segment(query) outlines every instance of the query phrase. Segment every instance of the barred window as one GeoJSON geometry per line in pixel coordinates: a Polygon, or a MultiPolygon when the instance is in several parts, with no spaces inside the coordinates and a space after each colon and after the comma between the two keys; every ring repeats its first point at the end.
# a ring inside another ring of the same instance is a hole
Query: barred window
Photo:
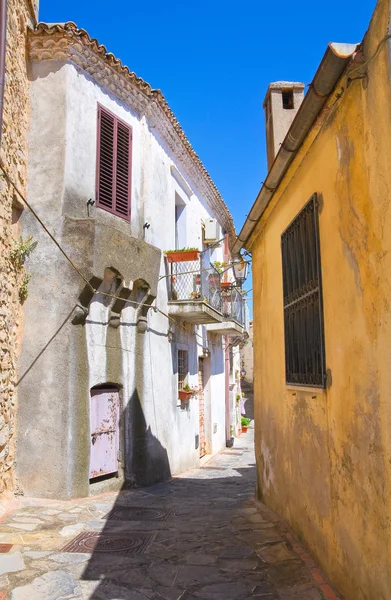
{"type": "Polygon", "coordinates": [[[188,384],[188,350],[178,350],[178,356],[177,354],[178,364],[178,390],[182,390],[184,386],[188,384]]]}
{"type": "Polygon", "coordinates": [[[320,387],[325,387],[325,360],[321,272],[317,197],[315,193],[281,236],[283,279],[285,347],[286,382],[290,384],[305,385],[320,387]]]}

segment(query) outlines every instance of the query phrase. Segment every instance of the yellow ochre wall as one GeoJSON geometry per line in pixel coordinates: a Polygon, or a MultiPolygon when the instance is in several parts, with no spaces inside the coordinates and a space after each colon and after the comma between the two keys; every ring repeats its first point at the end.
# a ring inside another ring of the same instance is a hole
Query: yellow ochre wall
{"type": "MultiPolygon", "coordinates": [[[[297,155],[246,247],[253,252],[255,395],[256,448],[259,498],[285,517],[308,547],[346,600],[391,600],[391,207],[391,127],[390,44],[389,40],[381,44],[378,54],[366,67],[368,78],[353,81],[348,88],[343,76],[297,155]],[[315,191],[320,197],[319,223],[323,287],[326,364],[329,371],[327,390],[285,385],[285,372],[281,248],[281,234],[315,191]]],[[[364,42],[364,60],[374,55],[381,40],[388,32],[389,4],[388,0],[378,4],[364,42]]]]}

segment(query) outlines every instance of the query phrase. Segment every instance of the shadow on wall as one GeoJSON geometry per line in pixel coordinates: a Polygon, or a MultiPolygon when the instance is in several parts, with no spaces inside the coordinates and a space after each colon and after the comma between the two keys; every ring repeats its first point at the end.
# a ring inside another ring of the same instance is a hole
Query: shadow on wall
{"type": "Polygon", "coordinates": [[[227,520],[233,509],[243,507],[244,499],[254,495],[255,465],[236,469],[231,476],[221,477],[221,470],[207,475],[202,478],[176,478],[169,482],[137,490],[122,491],[117,497],[115,505],[106,517],[107,521],[103,530],[92,534],[99,538],[81,578],[84,583],[83,591],[90,600],[159,600],[177,598],[195,598],[204,577],[209,582],[217,580],[222,588],[237,585],[235,578],[243,585],[243,572],[232,575],[232,569],[227,569],[227,560],[243,557],[243,550],[251,553],[239,535],[233,535],[231,529],[227,530],[227,520]],[[208,526],[205,522],[205,510],[212,520],[208,526]],[[210,562],[202,563],[202,556],[209,557],[210,562]]]}
{"type": "Polygon", "coordinates": [[[254,394],[253,385],[245,381],[242,381],[241,386],[242,392],[244,392],[245,400],[244,409],[245,407],[245,416],[253,420],[254,418],[254,394]]]}
{"type": "MultiPolygon", "coordinates": [[[[74,541],[76,552],[89,552],[93,549],[92,556],[83,574],[82,579],[94,581],[96,589],[88,595],[89,599],[103,600],[126,599],[134,596],[118,595],[117,587],[112,594],[107,588],[107,581],[111,582],[117,579],[116,569],[121,565],[121,559],[128,554],[126,549],[130,543],[129,552],[135,549],[125,536],[128,528],[134,529],[131,522],[125,524],[121,522],[124,508],[124,498],[140,495],[139,487],[148,486],[171,479],[171,474],[167,451],[152,433],[151,428],[147,426],[137,390],[135,391],[120,419],[120,430],[122,437],[125,429],[125,481],[118,495],[117,501],[107,518],[106,526],[98,533],[89,531],[82,540],[80,534],[74,541]],[[96,581],[102,581],[96,588],[96,581]],[[125,537],[120,537],[123,532],[125,537]]],[[[146,540],[145,536],[141,536],[141,546],[146,540]]],[[[136,544],[140,537],[136,533],[136,544]]],[[[110,386],[104,384],[105,389],[110,386]]]]}
{"type": "Polygon", "coordinates": [[[171,472],[167,452],[157,438],[153,435],[149,426],[147,426],[137,390],[135,390],[123,415],[124,423],[127,428],[126,436],[127,444],[125,459],[125,478],[126,482],[125,487],[138,486],[148,486],[158,482],[165,481],[171,478],[171,472]]]}

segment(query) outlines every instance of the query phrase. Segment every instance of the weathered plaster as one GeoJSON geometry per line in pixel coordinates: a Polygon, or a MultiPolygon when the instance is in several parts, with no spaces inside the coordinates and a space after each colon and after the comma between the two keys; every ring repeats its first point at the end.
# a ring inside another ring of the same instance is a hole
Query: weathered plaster
{"type": "MultiPolygon", "coordinates": [[[[389,390],[391,386],[390,351],[391,330],[390,305],[390,238],[389,183],[391,171],[391,137],[386,134],[391,120],[389,42],[383,42],[376,57],[364,68],[368,76],[348,84],[344,76],[299,151],[250,240],[249,248],[253,255],[256,449],[259,493],[266,503],[286,517],[347,600],[387,600],[391,595],[391,547],[389,538],[391,477],[391,455],[389,390]],[[326,390],[297,388],[285,385],[283,304],[282,295],[281,234],[315,191],[321,195],[320,231],[326,354],[329,382],[326,390]]],[[[364,45],[364,60],[371,58],[387,32],[390,2],[378,2],[364,45]]]]}
{"type": "MultiPolygon", "coordinates": [[[[29,266],[33,276],[26,308],[26,327],[20,367],[21,374],[20,393],[23,400],[20,417],[18,475],[24,493],[55,497],[74,497],[88,494],[89,430],[89,397],[92,386],[112,383],[121,390],[121,435],[123,476],[135,485],[147,485],[198,465],[199,455],[195,442],[199,429],[198,398],[192,398],[188,406],[183,406],[177,398],[177,378],[176,351],[179,343],[189,349],[190,386],[198,386],[198,359],[204,345],[210,348],[210,375],[206,397],[210,405],[210,452],[216,452],[225,446],[225,412],[223,347],[221,336],[207,336],[205,328],[179,322],[169,340],[170,321],[165,316],[132,304],[146,301],[148,306],[156,296],[156,306],[167,314],[167,281],[158,277],[166,274],[161,251],[175,247],[175,194],[190,190],[192,196],[185,198],[186,246],[201,247],[201,219],[214,216],[209,204],[145,115],[138,112],[98,83],[78,67],[63,61],[42,60],[31,64],[32,121],[30,133],[29,200],[85,279],[97,290],[95,294],[66,260],[31,215],[27,212],[22,218],[22,229],[40,241],[29,266]],[[87,200],[95,198],[95,181],[98,102],[130,125],[133,131],[132,210],[129,223],[94,206],[87,208],[87,200]],[[102,291],[125,295],[130,302],[113,301],[101,295],[102,291]],[[173,165],[186,184],[179,186],[172,173],[173,165]],[[137,326],[141,316],[147,320],[146,332],[142,333],[137,326]],[[196,331],[206,341],[203,345],[195,335],[196,331]],[[142,227],[147,220],[150,224],[149,230],[142,227]],[[110,281],[109,272],[117,275],[110,281]]],[[[213,251],[213,260],[223,260],[222,248],[213,251]]]]}

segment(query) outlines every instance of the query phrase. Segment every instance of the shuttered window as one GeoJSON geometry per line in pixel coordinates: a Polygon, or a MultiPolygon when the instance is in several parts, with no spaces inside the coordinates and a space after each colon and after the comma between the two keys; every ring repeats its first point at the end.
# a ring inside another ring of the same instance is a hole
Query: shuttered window
{"type": "Polygon", "coordinates": [[[97,155],[97,173],[96,190],[97,206],[109,212],[129,221],[131,205],[131,168],[132,146],[132,128],[98,105],[98,132],[97,155]]]}
{"type": "Polygon", "coordinates": [[[321,270],[318,217],[317,197],[315,193],[310,200],[296,217],[283,234],[281,239],[282,255],[284,307],[285,350],[286,382],[290,384],[324,387],[326,378],[325,367],[325,358],[321,270]]]}

